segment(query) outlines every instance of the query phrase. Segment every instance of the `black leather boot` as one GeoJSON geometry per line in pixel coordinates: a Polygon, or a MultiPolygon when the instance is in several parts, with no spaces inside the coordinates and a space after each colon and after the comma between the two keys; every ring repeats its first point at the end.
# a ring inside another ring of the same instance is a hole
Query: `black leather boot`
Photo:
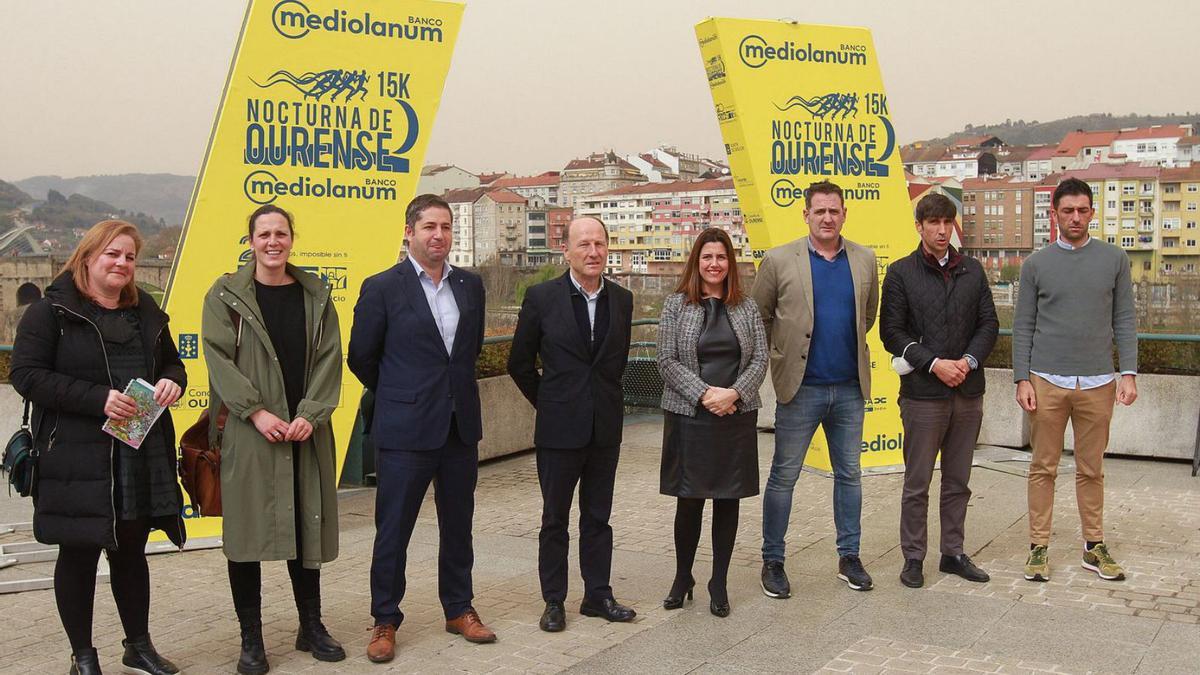
{"type": "Polygon", "coordinates": [[[96,648],[87,648],[89,649],[74,650],[72,654],[71,661],[70,675],[102,675],[96,648]]]}
{"type": "Polygon", "coordinates": [[[241,640],[241,651],[236,671],[242,675],[261,675],[267,673],[270,669],[262,634],[261,609],[257,608],[240,608],[236,610],[240,626],[241,640]]]}
{"type": "Polygon", "coordinates": [[[135,638],[127,639],[122,641],[125,650],[122,662],[125,672],[142,673],[146,675],[174,675],[180,672],[179,668],[158,653],[151,642],[148,634],[135,638]]]}
{"type": "Polygon", "coordinates": [[[315,659],[326,662],[334,662],[346,659],[346,654],[340,643],[331,636],[321,621],[320,598],[298,602],[299,627],[295,647],[298,651],[310,652],[315,659]]]}

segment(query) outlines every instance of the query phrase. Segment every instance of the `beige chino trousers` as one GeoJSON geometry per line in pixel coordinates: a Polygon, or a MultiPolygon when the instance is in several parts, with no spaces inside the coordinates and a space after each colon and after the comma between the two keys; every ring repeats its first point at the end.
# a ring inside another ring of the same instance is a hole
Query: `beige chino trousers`
{"type": "Polygon", "coordinates": [[[1060,388],[1032,373],[1029,379],[1034,389],[1037,408],[1030,414],[1032,455],[1028,479],[1028,497],[1030,542],[1037,545],[1048,545],[1051,534],[1056,474],[1063,450],[1066,425],[1070,420],[1074,433],[1074,454],[1076,466],[1076,496],[1083,536],[1086,541],[1102,541],[1104,493],[1103,456],[1108,444],[1110,425],[1115,402],[1116,382],[1085,390],[1060,388]]]}

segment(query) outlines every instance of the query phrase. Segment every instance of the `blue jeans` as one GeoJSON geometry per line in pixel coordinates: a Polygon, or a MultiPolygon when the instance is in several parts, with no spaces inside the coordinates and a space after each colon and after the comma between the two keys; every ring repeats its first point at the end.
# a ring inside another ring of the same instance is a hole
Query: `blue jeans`
{"type": "Polygon", "coordinates": [[[783,561],[785,557],[785,540],[790,516],[794,487],[802,469],[807,451],[818,425],[823,427],[834,474],[833,506],[839,556],[858,554],[861,534],[860,520],[862,499],[860,458],[864,417],[864,402],[859,383],[832,385],[802,385],[791,402],[777,404],[775,428],[775,452],[763,499],[763,561],[783,561]]]}

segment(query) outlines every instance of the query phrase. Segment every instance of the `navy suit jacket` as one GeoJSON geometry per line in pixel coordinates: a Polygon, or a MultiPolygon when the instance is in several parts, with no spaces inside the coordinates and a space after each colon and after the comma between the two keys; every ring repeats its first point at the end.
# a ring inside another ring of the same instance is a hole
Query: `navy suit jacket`
{"type": "Polygon", "coordinates": [[[628,357],[632,314],[632,293],[606,278],[604,296],[609,304],[609,330],[596,355],[592,355],[578,327],[571,299],[572,284],[569,273],[529,288],[526,292],[514,336],[507,369],[520,390],[536,409],[535,445],[542,448],[575,449],[587,446],[612,446],[621,444],[623,429],[623,395],[621,381],[628,357]],[[539,374],[537,366],[539,356],[543,370],[539,374]]]}
{"type": "Polygon", "coordinates": [[[474,368],[482,347],[485,317],[485,292],[480,276],[455,267],[444,282],[450,284],[460,315],[452,353],[448,355],[412,262],[404,260],[389,269],[365,279],[356,305],[347,356],[348,367],[365,386],[375,392],[376,399],[372,433],[377,448],[432,451],[445,445],[453,412],[461,440],[476,444],[482,436],[481,409],[474,368]]]}

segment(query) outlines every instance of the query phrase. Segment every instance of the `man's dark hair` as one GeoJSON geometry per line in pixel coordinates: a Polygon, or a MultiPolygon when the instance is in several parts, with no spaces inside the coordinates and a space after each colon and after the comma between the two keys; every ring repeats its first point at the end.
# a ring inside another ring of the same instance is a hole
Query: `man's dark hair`
{"type": "Polygon", "coordinates": [[[957,210],[953,202],[943,194],[933,193],[924,197],[919,201],[915,210],[915,218],[918,223],[928,220],[955,219],[957,215],[957,210]]]}
{"type": "Polygon", "coordinates": [[[266,204],[256,209],[250,216],[248,220],[248,236],[253,240],[256,221],[259,217],[267,214],[276,213],[281,215],[286,219],[290,233],[295,236],[293,217],[289,212],[279,207],[272,204],[266,204]]]}
{"type": "Polygon", "coordinates": [[[821,181],[812,183],[804,192],[804,196],[806,205],[810,203],[811,199],[814,194],[836,194],[844,207],[845,201],[842,188],[836,184],[827,180],[821,181]]]}
{"type": "Polygon", "coordinates": [[[1085,182],[1077,178],[1071,177],[1060,182],[1054,190],[1052,198],[1052,207],[1057,208],[1062,197],[1067,196],[1086,195],[1088,199],[1089,207],[1093,206],[1093,194],[1089,185],[1085,182]]]}
{"type": "Polygon", "coordinates": [[[453,216],[453,212],[448,202],[439,196],[432,194],[423,194],[412,199],[406,207],[405,222],[407,226],[413,226],[418,220],[426,209],[435,207],[444,209],[453,216]]]}

